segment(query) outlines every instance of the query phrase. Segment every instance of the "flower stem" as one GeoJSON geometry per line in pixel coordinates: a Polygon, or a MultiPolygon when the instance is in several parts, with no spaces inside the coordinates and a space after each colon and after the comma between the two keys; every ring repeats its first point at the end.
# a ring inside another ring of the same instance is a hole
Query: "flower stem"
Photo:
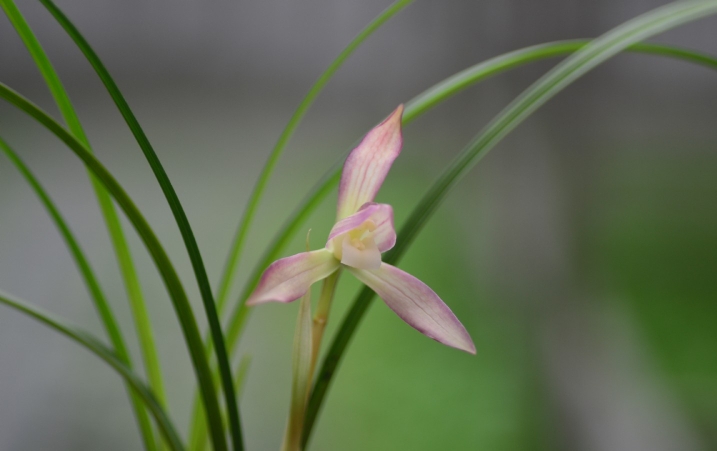
{"type": "Polygon", "coordinates": [[[283,451],[300,451],[303,426],[310,391],[314,359],[312,355],[313,339],[313,331],[311,313],[311,289],[301,298],[293,347],[292,371],[293,375],[290,409],[287,427],[281,449],[283,451]]]}
{"type": "Polygon", "coordinates": [[[324,280],[318,302],[316,311],[313,318],[312,343],[311,363],[309,381],[313,378],[314,371],[320,350],[322,338],[324,333],[334,295],[339,277],[342,269],[339,269],[324,280]]]}

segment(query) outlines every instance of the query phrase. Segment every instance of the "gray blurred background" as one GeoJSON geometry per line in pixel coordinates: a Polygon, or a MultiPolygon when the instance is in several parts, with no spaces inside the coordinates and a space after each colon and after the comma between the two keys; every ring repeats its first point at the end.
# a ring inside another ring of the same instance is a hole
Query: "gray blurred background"
{"type": "MultiPolygon", "coordinates": [[[[445,348],[411,330],[379,301],[371,308],[337,376],[311,446],[316,450],[717,450],[717,72],[676,61],[635,54],[618,56],[577,82],[517,129],[456,188],[400,264],[436,290],[468,328],[479,350],[476,358],[445,348]]],[[[79,2],[57,0],[107,64],[162,159],[194,227],[212,281],[216,283],[246,199],[277,136],[310,85],[357,32],[389,4],[383,0],[79,2]]],[[[592,37],[666,2],[653,0],[521,1],[418,0],[372,36],[342,68],[312,108],[283,157],[257,217],[240,270],[240,283],[285,217],[324,171],[358,138],[394,108],[444,78],[479,61],[522,47],[553,40],[592,37]]],[[[0,450],[127,450],[141,446],[120,378],[90,354],[16,312],[0,307],[0,450]]],[[[97,154],[134,197],[176,262],[204,325],[198,294],[178,231],[153,176],[116,109],[83,56],[36,0],[17,0],[66,84],[97,154]]],[[[9,162],[0,158],[0,286],[104,336],[84,287],[62,242],[40,204],[9,162]]],[[[555,63],[553,59],[493,78],[445,103],[406,128],[404,148],[377,200],[393,204],[400,225],[441,168],[508,102],[555,63]]],[[[139,360],[131,318],[108,237],[83,168],[66,147],[28,118],[1,101],[0,132],[38,174],[82,241],[139,360]]],[[[270,305],[254,310],[239,353],[254,357],[241,402],[249,450],[278,450],[288,411],[290,353],[296,306],[270,305]]],[[[133,232],[128,232],[156,331],[173,419],[185,430],[194,386],[191,367],[171,305],[151,261],[133,232]]],[[[5,16],[0,19],[0,78],[55,114],[56,110],[33,63],[5,16]]],[[[717,18],[709,18],[657,37],[659,41],[717,54],[717,18]]],[[[335,195],[309,220],[314,248],[320,246],[332,223],[335,195]]],[[[328,330],[330,336],[359,284],[343,279],[328,330]]],[[[302,250],[303,237],[297,238],[286,255],[302,250]]]]}

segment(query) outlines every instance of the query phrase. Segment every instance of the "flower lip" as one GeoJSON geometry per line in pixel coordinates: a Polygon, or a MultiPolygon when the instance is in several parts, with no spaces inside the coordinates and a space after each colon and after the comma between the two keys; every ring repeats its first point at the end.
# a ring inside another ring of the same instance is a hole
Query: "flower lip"
{"type": "MultiPolygon", "coordinates": [[[[343,238],[340,246],[341,252],[340,261],[344,265],[359,269],[378,269],[381,265],[381,254],[377,247],[369,230],[362,227],[339,237],[337,239],[343,238]]],[[[337,244],[334,254],[335,256],[339,247],[337,244]]]]}
{"type": "MultiPolygon", "coordinates": [[[[393,218],[393,210],[391,206],[387,204],[379,204],[367,202],[360,208],[358,212],[344,219],[337,222],[332,229],[327,240],[326,247],[336,253],[341,249],[341,237],[353,231],[361,231],[360,235],[369,234],[380,253],[385,252],[390,249],[395,245],[396,237],[393,218]]],[[[342,258],[337,256],[339,260],[342,258]]]]}

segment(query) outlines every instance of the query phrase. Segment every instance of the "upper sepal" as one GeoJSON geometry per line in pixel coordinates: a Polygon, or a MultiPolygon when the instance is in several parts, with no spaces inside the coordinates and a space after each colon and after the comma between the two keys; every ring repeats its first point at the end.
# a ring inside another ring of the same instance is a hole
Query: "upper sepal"
{"type": "Polygon", "coordinates": [[[356,212],[364,203],[373,201],[393,162],[400,153],[402,145],[402,135],[401,128],[403,105],[400,106],[387,118],[368,133],[361,142],[349,155],[344,165],[340,183],[337,210],[337,219],[341,220],[356,212]]]}

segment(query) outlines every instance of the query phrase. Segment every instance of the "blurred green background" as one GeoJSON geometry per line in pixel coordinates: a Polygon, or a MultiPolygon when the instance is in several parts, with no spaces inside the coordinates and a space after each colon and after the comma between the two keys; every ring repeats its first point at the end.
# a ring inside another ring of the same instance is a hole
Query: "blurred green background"
{"type": "MultiPolygon", "coordinates": [[[[409,328],[379,300],[371,307],[335,379],[312,442],[313,450],[717,450],[717,74],[703,68],[641,55],[625,55],[607,63],[564,92],[513,133],[460,184],[429,223],[399,266],[432,286],[464,323],[479,350],[475,357],[439,345],[409,328]]],[[[356,32],[388,4],[382,1],[271,1],[228,4],[156,2],[145,4],[58,2],[96,48],[134,108],[173,181],[197,236],[214,284],[250,190],[278,134],[311,83],[356,32]]],[[[342,69],[312,109],[282,159],[253,228],[239,277],[242,282],[282,221],[316,180],[353,142],[400,103],[466,66],[517,48],[550,40],[594,36],[663,2],[602,0],[579,6],[569,0],[488,2],[419,0],[373,36],[342,69]]],[[[0,311],[0,450],[139,450],[140,443],[121,381],[106,366],[70,342],[4,307],[0,311]]],[[[80,54],[36,2],[18,1],[63,76],[97,153],[138,203],[174,259],[199,313],[199,298],[178,231],[150,171],[116,110],[80,54]]],[[[29,188],[6,160],[0,158],[0,286],[100,334],[102,330],[64,245],[29,188]]],[[[487,81],[438,107],[403,130],[406,145],[376,200],[393,204],[399,226],[442,168],[493,115],[555,62],[545,62],[487,81]]],[[[44,182],[78,234],[129,337],[134,331],[112,251],[83,168],[68,150],[26,117],[1,103],[0,131],[44,182]]],[[[253,356],[241,403],[249,450],[279,449],[288,410],[292,336],[298,305],[266,305],[254,310],[239,353],[253,356]]],[[[168,298],[140,242],[130,233],[160,350],[172,415],[181,430],[188,422],[193,382],[190,363],[168,298]]],[[[50,98],[17,36],[3,17],[0,21],[0,78],[54,113],[50,98]]],[[[664,35],[659,40],[717,54],[714,17],[664,35]]],[[[308,221],[314,249],[322,245],[334,219],[335,194],[308,221]]],[[[343,277],[326,336],[330,338],[359,286],[354,279],[343,277]]],[[[303,250],[303,234],[293,242],[286,255],[303,250]]]]}

